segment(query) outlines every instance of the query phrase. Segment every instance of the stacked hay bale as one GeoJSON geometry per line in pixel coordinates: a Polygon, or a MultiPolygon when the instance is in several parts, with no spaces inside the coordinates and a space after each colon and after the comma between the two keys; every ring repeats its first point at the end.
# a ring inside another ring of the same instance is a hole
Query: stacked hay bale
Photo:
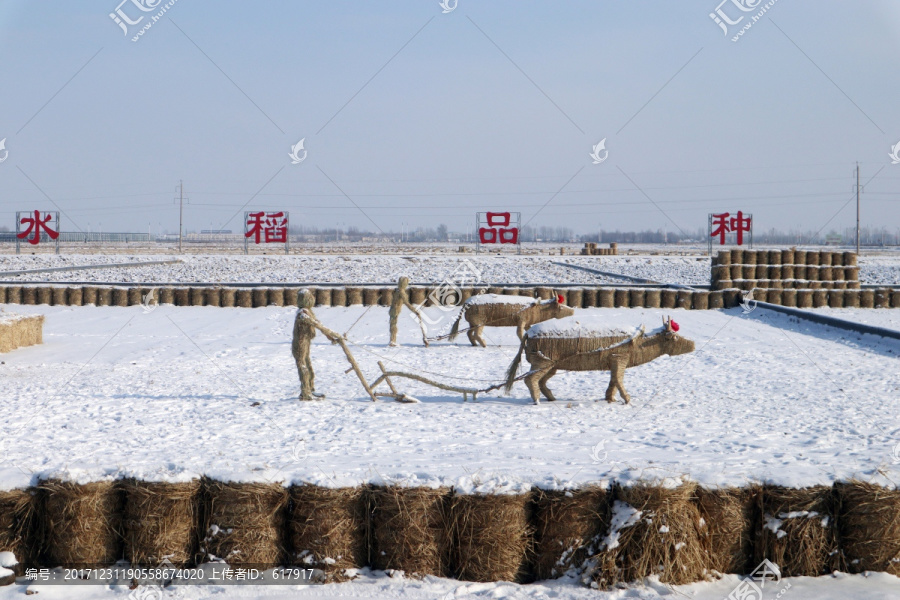
{"type": "Polygon", "coordinates": [[[818,486],[796,489],[767,484],[757,496],[762,523],[755,545],[754,562],[759,563],[765,558],[778,565],[783,576],[820,576],[842,568],[842,557],[838,547],[835,517],[835,499],[832,487],[818,486]]]}
{"type": "Polygon", "coordinates": [[[363,567],[367,562],[367,495],[363,487],[331,489],[312,485],[300,485],[291,487],[290,494],[292,508],[289,523],[289,532],[293,555],[290,562],[308,568],[323,570],[329,580],[340,580],[344,578],[344,572],[348,569],[363,567]]]}
{"type": "Polygon", "coordinates": [[[280,564],[285,556],[283,535],[285,529],[288,498],[287,491],[280,485],[276,484],[220,482],[206,479],[203,485],[207,508],[202,529],[203,538],[199,550],[198,563],[222,558],[232,566],[248,565],[257,568],[268,568],[280,564]]]}
{"type": "Polygon", "coordinates": [[[630,487],[618,487],[613,490],[614,500],[610,517],[610,529],[603,541],[603,550],[594,559],[597,564],[592,578],[601,587],[608,587],[621,582],[631,582],[658,575],[661,582],[679,585],[702,580],[706,574],[708,557],[699,509],[692,500],[696,491],[696,483],[686,483],[674,488],[643,483],[630,487]]]}
{"type": "Polygon", "coordinates": [[[450,561],[450,540],[448,522],[449,489],[405,488],[397,486],[374,487],[371,493],[372,508],[371,517],[372,536],[369,562],[372,567],[380,570],[397,569],[412,575],[422,575],[451,576],[450,561]]]}
{"type": "Polygon", "coordinates": [[[454,574],[457,579],[482,582],[501,581],[525,582],[527,574],[527,566],[532,537],[529,521],[529,508],[530,494],[496,494],[486,495],[477,494],[473,495],[455,495],[452,499],[450,510],[450,522],[452,541],[452,561],[454,574]]]}
{"type": "Polygon", "coordinates": [[[122,483],[125,496],[123,527],[124,533],[124,556],[134,566],[158,566],[167,560],[177,567],[184,567],[190,563],[196,551],[194,544],[198,533],[196,529],[199,500],[200,481],[182,483],[163,483],[129,480],[122,483]]]}
{"type": "Polygon", "coordinates": [[[590,487],[568,491],[554,491],[536,490],[534,502],[534,548],[533,571],[537,581],[560,577],[573,568],[581,568],[589,556],[596,554],[602,533],[607,529],[609,521],[607,490],[601,487],[590,487]]]}

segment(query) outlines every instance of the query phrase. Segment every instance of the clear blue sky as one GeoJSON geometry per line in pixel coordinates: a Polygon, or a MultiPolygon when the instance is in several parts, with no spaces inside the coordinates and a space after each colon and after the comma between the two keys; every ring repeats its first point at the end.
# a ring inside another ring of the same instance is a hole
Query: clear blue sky
{"type": "MultiPolygon", "coordinates": [[[[142,12],[129,0],[120,9],[132,19],[146,15],[126,36],[110,17],[119,0],[0,0],[0,134],[10,155],[0,166],[0,224],[13,227],[15,210],[62,207],[65,230],[177,230],[176,184],[186,182],[186,228],[240,228],[240,207],[290,209],[295,224],[355,226],[399,230],[401,225],[469,227],[477,210],[520,210],[532,224],[571,226],[579,233],[605,229],[705,228],[707,213],[740,209],[756,215],[756,227],[819,229],[851,198],[853,165],[859,160],[864,182],[881,169],[864,194],[863,225],[900,228],[900,164],[892,166],[889,152],[900,140],[900,4],[895,0],[777,2],[735,43],[729,38],[761,8],[743,13],[729,0],[720,9],[732,19],[746,15],[727,37],[709,16],[718,0],[519,2],[459,0],[456,9],[444,15],[437,0],[374,2],[257,2],[179,0],[135,43],[130,38],[156,11],[142,12]],[[591,148],[605,137],[609,156],[602,164],[592,165],[591,148]],[[293,166],[288,153],[304,137],[307,160],[293,166]]],[[[840,229],[856,219],[852,202],[828,226],[840,229]]]]}

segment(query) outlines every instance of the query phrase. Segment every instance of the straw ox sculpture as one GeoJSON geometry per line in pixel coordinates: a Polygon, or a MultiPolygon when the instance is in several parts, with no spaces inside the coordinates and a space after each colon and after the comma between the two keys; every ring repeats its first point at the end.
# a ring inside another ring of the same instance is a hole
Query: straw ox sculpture
{"type": "Polygon", "coordinates": [[[508,392],[514,383],[523,351],[532,369],[523,377],[535,404],[539,403],[541,393],[552,402],[555,398],[546,383],[558,370],[571,371],[610,371],[611,375],[605,398],[609,402],[614,402],[617,389],[627,404],[630,400],[623,383],[625,369],[647,363],[663,355],[679,355],[694,351],[694,342],[678,335],[678,325],[670,319],[664,319],[662,328],[646,334],[643,327],[633,334],[612,330],[595,329],[584,325],[575,317],[532,327],[522,340],[518,353],[508,369],[505,388],[508,392]]]}
{"type": "Polygon", "coordinates": [[[523,339],[525,332],[531,325],[545,321],[574,315],[574,309],[564,304],[561,296],[548,300],[539,300],[534,298],[491,294],[482,294],[468,299],[463,305],[459,315],[453,325],[448,337],[452,342],[458,334],[460,322],[464,316],[470,327],[466,332],[472,346],[486,346],[482,333],[485,326],[498,327],[516,327],[519,340],[523,339]]]}

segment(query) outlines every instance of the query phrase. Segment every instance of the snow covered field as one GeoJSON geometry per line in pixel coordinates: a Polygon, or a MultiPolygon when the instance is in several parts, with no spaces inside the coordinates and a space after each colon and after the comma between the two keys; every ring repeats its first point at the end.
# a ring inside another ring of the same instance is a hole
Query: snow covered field
{"type": "MultiPolygon", "coordinates": [[[[382,255],[352,254],[343,255],[244,256],[240,255],[188,255],[180,257],[180,264],[0,276],[0,280],[17,281],[80,281],[170,283],[218,282],[281,283],[293,282],[314,283],[394,283],[402,274],[419,283],[442,281],[451,276],[464,261],[471,261],[481,272],[481,281],[486,284],[519,283],[545,284],[562,283],[580,284],[621,283],[621,279],[599,275],[557,264],[564,263],[666,283],[709,284],[710,264],[706,256],[666,256],[645,254],[630,256],[513,255],[431,254],[382,255]]],[[[0,272],[47,268],[165,260],[176,258],[171,255],[146,255],[128,254],[102,255],[39,254],[35,255],[0,255],[0,272]]],[[[900,284],[900,256],[865,256],[860,259],[860,276],[863,283],[900,284]]]]}
{"type": "MultiPolygon", "coordinates": [[[[204,474],[221,479],[265,481],[310,481],[330,487],[389,481],[410,485],[454,485],[461,491],[515,492],[534,485],[554,488],[615,479],[689,477],[709,485],[766,480],[799,487],[849,477],[896,481],[899,475],[897,401],[900,397],[899,342],[806,323],[766,310],[670,311],[683,335],[698,343],[694,354],[664,358],[626,372],[625,384],[633,399],[631,405],[599,403],[609,378],[607,373],[560,373],[549,382],[560,401],[533,406],[523,384],[517,383],[509,397],[493,392],[465,405],[460,396],[401,379],[399,388],[421,399],[420,405],[369,401],[338,350],[320,336],[312,347],[318,389],[329,394],[324,402],[298,403],[299,385],[289,346],[294,311],[286,308],[242,309],[161,306],[146,314],[142,308],[9,306],[5,309],[46,315],[43,345],[4,354],[0,368],[5,403],[0,403],[0,488],[32,485],[37,477],[62,476],[84,481],[129,476],[152,480],[184,480],[204,474]]],[[[487,349],[443,341],[423,349],[417,324],[405,313],[401,318],[401,348],[388,348],[387,307],[317,309],[324,324],[348,335],[364,371],[374,380],[379,359],[392,369],[416,371],[453,384],[485,387],[501,379],[518,346],[513,329],[486,329],[487,349]]],[[[647,309],[589,309],[612,326],[659,325],[662,312],[647,309]]],[[[848,316],[893,315],[893,311],[853,311],[848,316]]],[[[456,316],[433,307],[429,318],[456,316]]]]}

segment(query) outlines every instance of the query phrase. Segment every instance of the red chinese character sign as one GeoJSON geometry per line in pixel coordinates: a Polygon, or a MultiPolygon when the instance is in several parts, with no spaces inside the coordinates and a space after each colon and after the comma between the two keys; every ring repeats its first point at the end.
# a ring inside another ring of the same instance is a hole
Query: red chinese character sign
{"type": "Polygon", "coordinates": [[[746,214],[740,211],[733,215],[729,212],[714,214],[709,214],[709,222],[708,229],[709,233],[708,242],[709,252],[711,253],[714,240],[718,240],[718,245],[724,245],[731,243],[738,245],[744,245],[745,237],[749,237],[749,244],[752,249],[752,235],[753,223],[752,214],[746,214]]]}
{"type": "Polygon", "coordinates": [[[289,213],[285,211],[270,212],[262,211],[255,212],[245,212],[244,227],[244,246],[245,254],[248,253],[248,247],[251,240],[255,245],[276,243],[285,245],[285,253],[289,253],[289,213]]]}
{"type": "Polygon", "coordinates": [[[20,245],[23,240],[30,244],[35,246],[42,242],[55,241],[55,252],[59,254],[59,212],[45,212],[38,210],[24,212],[20,211],[16,213],[16,253],[20,253],[20,245]]]}
{"type": "Polygon", "coordinates": [[[520,236],[521,212],[486,212],[476,214],[476,228],[478,236],[476,242],[476,254],[483,244],[513,244],[517,246],[517,252],[521,253],[520,236]]]}

